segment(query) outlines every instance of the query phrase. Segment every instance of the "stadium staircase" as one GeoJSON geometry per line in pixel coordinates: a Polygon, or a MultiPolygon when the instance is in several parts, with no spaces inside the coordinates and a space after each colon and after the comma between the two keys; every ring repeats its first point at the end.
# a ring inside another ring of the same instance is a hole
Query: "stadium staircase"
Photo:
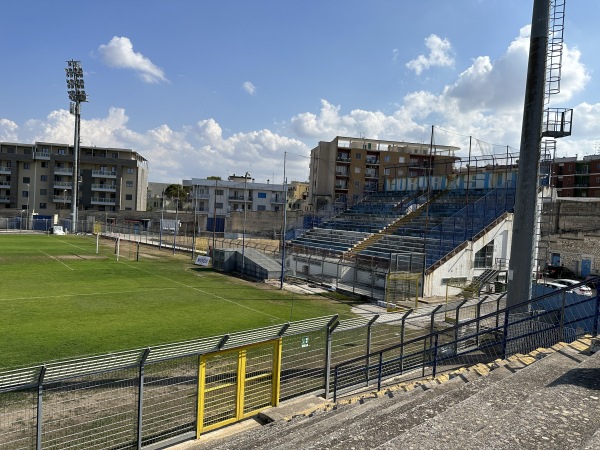
{"type": "Polygon", "coordinates": [[[478,296],[483,286],[493,280],[498,275],[500,271],[496,268],[491,268],[486,270],[478,276],[473,278],[471,282],[464,287],[462,291],[459,295],[465,298],[472,298],[478,296]]]}
{"type": "Polygon", "coordinates": [[[261,416],[264,421],[276,420],[263,426],[256,424],[242,428],[225,429],[213,435],[208,434],[186,445],[185,449],[323,449],[373,448],[382,449],[439,449],[458,448],[462,450],[497,449],[600,449],[600,376],[600,353],[590,353],[596,343],[587,336],[568,344],[560,343],[548,348],[541,348],[525,355],[519,354],[487,364],[480,364],[447,372],[436,377],[401,383],[370,393],[341,399],[334,403],[313,397],[264,411],[261,416]]]}
{"type": "Polygon", "coordinates": [[[349,253],[357,254],[375,244],[385,236],[395,234],[399,228],[411,222],[422,215],[426,211],[427,203],[431,204],[441,197],[445,195],[449,188],[446,189],[435,195],[430,200],[413,211],[399,218],[389,225],[378,232],[372,235],[368,238],[351,249],[349,253]]]}

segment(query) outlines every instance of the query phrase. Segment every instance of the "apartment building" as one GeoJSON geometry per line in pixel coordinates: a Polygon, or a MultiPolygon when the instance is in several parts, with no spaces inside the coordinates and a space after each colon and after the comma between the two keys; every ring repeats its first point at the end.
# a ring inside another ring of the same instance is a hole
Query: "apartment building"
{"type": "MultiPolygon", "coordinates": [[[[0,142],[0,208],[24,209],[43,215],[49,215],[72,209],[74,166],[74,150],[73,145],[41,142],[30,144],[0,142]]],[[[78,168],[79,183],[78,202],[78,211],[119,211],[123,210],[142,211],[146,210],[148,175],[148,161],[138,153],[130,149],[93,147],[81,146],[78,168]]]]}
{"type": "Polygon", "coordinates": [[[232,212],[249,211],[282,211],[286,204],[286,199],[284,195],[284,186],[266,183],[257,183],[249,176],[241,176],[231,175],[227,180],[201,179],[183,180],[183,186],[190,186],[192,191],[192,198],[195,204],[192,208],[199,212],[221,217],[228,215],[232,212]]]}
{"type": "Polygon", "coordinates": [[[452,173],[454,161],[459,159],[453,155],[460,148],[452,146],[435,145],[432,149],[429,144],[392,141],[338,136],[330,142],[321,141],[311,152],[310,169],[310,203],[315,210],[324,209],[334,203],[344,203],[355,202],[372,192],[383,191],[390,181],[404,177],[421,177],[425,175],[442,175],[452,173]]]}
{"type": "Polygon", "coordinates": [[[551,186],[556,188],[557,197],[600,197],[600,155],[588,155],[579,160],[575,157],[556,158],[552,164],[551,179],[551,186]]]}

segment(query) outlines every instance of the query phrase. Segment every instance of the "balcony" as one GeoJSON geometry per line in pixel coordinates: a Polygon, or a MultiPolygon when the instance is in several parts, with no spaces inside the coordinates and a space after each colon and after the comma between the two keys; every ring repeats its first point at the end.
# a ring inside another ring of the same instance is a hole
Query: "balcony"
{"type": "Polygon", "coordinates": [[[253,200],[252,196],[248,196],[245,200],[244,197],[245,196],[230,196],[228,197],[229,201],[234,201],[249,202],[253,201],[253,200]]]}
{"type": "Polygon", "coordinates": [[[0,196],[0,203],[10,203],[10,198],[5,196],[0,196]]]}
{"type": "Polygon", "coordinates": [[[336,159],[337,159],[338,162],[346,163],[350,163],[350,159],[349,155],[338,155],[336,159]]]}
{"type": "Polygon", "coordinates": [[[335,189],[347,190],[348,188],[347,184],[336,183],[335,185],[335,189]]]}
{"type": "Polygon", "coordinates": [[[100,184],[92,184],[91,186],[91,190],[93,191],[110,192],[116,192],[116,185],[100,184]]]}
{"type": "Polygon", "coordinates": [[[50,152],[48,151],[35,151],[34,154],[34,159],[39,160],[49,160],[50,158],[50,152]]]}
{"type": "Polygon", "coordinates": [[[54,181],[53,185],[54,189],[72,189],[74,183],[70,182],[58,181],[54,181]]]}
{"type": "Polygon", "coordinates": [[[365,161],[367,163],[365,164],[378,165],[379,163],[379,159],[377,158],[371,158],[367,157],[365,161]]]}
{"type": "Polygon", "coordinates": [[[104,198],[92,197],[91,200],[91,204],[100,205],[112,205],[112,206],[116,205],[117,198],[104,198]]]}
{"type": "Polygon", "coordinates": [[[197,192],[192,196],[196,199],[209,199],[210,197],[210,193],[208,192],[197,192]]]}
{"type": "Polygon", "coordinates": [[[56,203],[70,204],[72,200],[72,196],[54,195],[53,198],[53,202],[56,203]]]}
{"type": "Polygon", "coordinates": [[[11,173],[11,167],[1,166],[0,167],[0,175],[10,175],[11,173]]]}
{"type": "Polygon", "coordinates": [[[271,197],[270,199],[270,203],[275,204],[284,204],[285,202],[284,198],[282,197],[271,197]]]}
{"type": "Polygon", "coordinates": [[[111,178],[116,179],[117,175],[117,172],[113,171],[101,170],[92,170],[92,176],[99,178],[111,178]]]}
{"type": "Polygon", "coordinates": [[[0,189],[10,189],[11,185],[12,184],[8,181],[0,181],[0,189]]]}
{"type": "Polygon", "coordinates": [[[57,175],[63,175],[72,176],[73,174],[73,169],[71,168],[64,168],[60,167],[62,168],[55,168],[54,170],[54,174],[57,175]]]}

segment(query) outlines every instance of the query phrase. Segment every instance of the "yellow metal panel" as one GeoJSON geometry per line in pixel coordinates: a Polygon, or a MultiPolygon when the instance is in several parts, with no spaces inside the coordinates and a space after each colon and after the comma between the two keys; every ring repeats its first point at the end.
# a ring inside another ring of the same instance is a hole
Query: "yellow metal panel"
{"type": "Polygon", "coordinates": [[[245,382],[246,360],[246,350],[240,350],[238,354],[238,365],[237,388],[237,394],[236,417],[238,419],[243,417],[245,382]]]}
{"type": "Polygon", "coordinates": [[[279,404],[282,349],[282,338],[278,339],[227,350],[201,356],[199,366],[198,411],[197,438],[204,432],[230,424],[255,414],[265,408],[265,403],[260,401],[261,396],[267,395],[266,399],[273,407],[279,404]],[[224,417],[219,421],[213,422],[209,419],[215,416],[214,406],[218,408],[223,404],[216,405],[214,401],[220,397],[226,402],[235,401],[235,417],[224,417]],[[236,378],[231,377],[227,378],[214,372],[220,362],[232,361],[237,355],[236,378]],[[262,348],[269,354],[268,359],[265,352],[248,352],[252,349],[257,350],[262,348]],[[249,394],[247,409],[245,412],[245,395],[249,394]],[[229,396],[228,391],[234,391],[235,400],[229,396]],[[268,391],[261,394],[261,385],[268,391]],[[270,367],[262,369],[267,361],[270,367]],[[216,366],[210,366],[211,361],[215,361],[216,366]],[[252,390],[247,394],[247,389],[250,385],[252,390]],[[246,378],[246,369],[250,372],[246,378]],[[267,373],[260,373],[267,368],[267,373]],[[210,383],[206,380],[208,375],[210,383]]]}
{"type": "Polygon", "coordinates": [[[281,381],[281,371],[282,349],[282,338],[279,338],[274,344],[275,346],[272,377],[273,382],[272,389],[273,394],[272,397],[272,406],[278,406],[279,402],[280,395],[281,381]]]}
{"type": "Polygon", "coordinates": [[[204,415],[204,401],[205,385],[206,363],[206,356],[200,357],[198,380],[199,380],[197,411],[197,425],[196,440],[200,437],[201,432],[203,431],[204,415]]]}

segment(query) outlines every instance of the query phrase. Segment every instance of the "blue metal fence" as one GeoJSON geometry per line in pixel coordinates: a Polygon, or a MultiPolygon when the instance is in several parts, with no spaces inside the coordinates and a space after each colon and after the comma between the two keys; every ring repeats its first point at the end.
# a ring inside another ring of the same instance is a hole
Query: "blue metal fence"
{"type": "MultiPolygon", "coordinates": [[[[374,383],[380,390],[384,379],[402,376],[413,378],[429,375],[434,376],[439,372],[479,362],[488,362],[518,353],[527,353],[539,347],[549,347],[561,341],[570,342],[586,334],[597,335],[600,315],[600,294],[587,297],[568,292],[574,287],[569,287],[551,293],[468,320],[458,322],[448,327],[438,326],[435,331],[387,348],[337,364],[333,369],[333,398],[335,402],[341,392],[374,383]]],[[[577,287],[586,284],[582,282],[577,287]]]]}

